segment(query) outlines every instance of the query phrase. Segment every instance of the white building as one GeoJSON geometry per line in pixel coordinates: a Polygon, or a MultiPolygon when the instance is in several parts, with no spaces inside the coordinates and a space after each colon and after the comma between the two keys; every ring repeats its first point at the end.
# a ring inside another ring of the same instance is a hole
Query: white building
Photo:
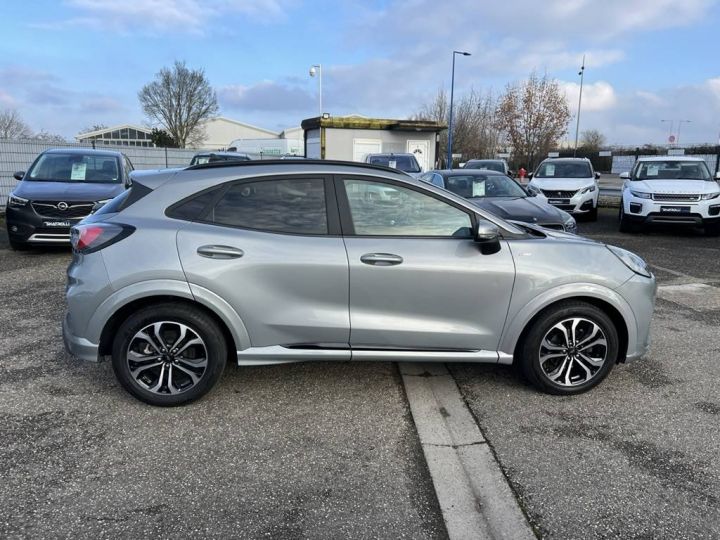
{"type": "Polygon", "coordinates": [[[105,145],[112,145],[152,147],[151,135],[152,129],[150,128],[128,124],[125,124],[79,134],[75,137],[78,142],[86,144],[105,145]]]}

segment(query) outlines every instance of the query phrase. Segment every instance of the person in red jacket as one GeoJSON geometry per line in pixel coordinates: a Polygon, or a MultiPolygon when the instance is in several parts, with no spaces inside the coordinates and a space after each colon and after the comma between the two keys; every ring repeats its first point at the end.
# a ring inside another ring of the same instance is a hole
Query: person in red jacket
{"type": "Polygon", "coordinates": [[[518,171],[518,176],[520,180],[521,183],[524,183],[527,173],[526,169],[525,168],[521,166],[518,171]]]}

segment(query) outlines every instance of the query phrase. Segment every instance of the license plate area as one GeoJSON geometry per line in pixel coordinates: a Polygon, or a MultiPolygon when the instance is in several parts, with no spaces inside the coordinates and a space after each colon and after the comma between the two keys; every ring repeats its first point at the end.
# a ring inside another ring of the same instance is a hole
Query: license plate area
{"type": "Polygon", "coordinates": [[[44,227],[53,228],[69,228],[72,226],[71,222],[67,221],[44,221],[43,224],[44,227]]]}
{"type": "Polygon", "coordinates": [[[661,206],[660,211],[667,214],[690,214],[690,206],[661,206]]]}
{"type": "Polygon", "coordinates": [[[552,199],[548,199],[548,203],[551,204],[555,205],[558,204],[569,204],[571,200],[567,199],[560,199],[554,198],[552,199]]]}

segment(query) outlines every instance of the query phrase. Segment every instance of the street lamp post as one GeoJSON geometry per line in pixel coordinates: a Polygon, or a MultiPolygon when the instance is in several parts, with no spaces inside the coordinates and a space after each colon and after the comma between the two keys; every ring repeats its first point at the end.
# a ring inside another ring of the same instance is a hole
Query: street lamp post
{"type": "Polygon", "coordinates": [[[448,169],[452,169],[452,163],[453,123],[453,110],[454,88],[455,64],[455,59],[456,55],[470,56],[470,53],[462,51],[453,51],[452,71],[451,86],[451,96],[449,114],[448,139],[447,152],[447,158],[446,160],[448,169]]]}
{"type": "Polygon", "coordinates": [[[668,143],[672,145],[672,141],[671,139],[673,136],[674,124],[674,120],[670,119],[663,119],[662,118],[661,123],[669,123],[670,125],[670,130],[668,136],[668,143]]]}
{"type": "Polygon", "coordinates": [[[574,157],[576,157],[578,145],[579,132],[579,128],[581,108],[581,104],[583,87],[585,66],[585,55],[583,55],[583,59],[581,68],[578,74],[581,78],[580,83],[580,87],[579,96],[577,117],[576,122],[576,131],[575,140],[574,157]]]}
{"type": "Polygon", "coordinates": [[[315,64],[310,67],[309,74],[312,77],[318,76],[319,98],[319,115],[321,118],[323,113],[322,98],[322,68],[321,64],[315,64]]]}
{"type": "Polygon", "coordinates": [[[680,142],[680,137],[681,125],[684,123],[691,123],[691,121],[689,120],[678,120],[678,127],[676,144],[679,146],[680,142]]]}

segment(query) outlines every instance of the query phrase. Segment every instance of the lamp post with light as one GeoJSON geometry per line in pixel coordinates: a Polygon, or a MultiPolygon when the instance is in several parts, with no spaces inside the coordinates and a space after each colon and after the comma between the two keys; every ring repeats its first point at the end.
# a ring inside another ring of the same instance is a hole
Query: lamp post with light
{"type": "Polygon", "coordinates": [[[309,75],[312,77],[318,76],[319,98],[319,116],[322,116],[323,112],[322,99],[322,68],[321,64],[315,64],[310,67],[309,71],[309,75]]]}
{"type": "Polygon", "coordinates": [[[461,51],[453,51],[452,71],[451,86],[451,96],[449,114],[448,139],[447,152],[447,168],[452,170],[452,157],[453,131],[453,109],[454,87],[455,65],[455,59],[456,55],[470,56],[472,53],[461,51]]]}

